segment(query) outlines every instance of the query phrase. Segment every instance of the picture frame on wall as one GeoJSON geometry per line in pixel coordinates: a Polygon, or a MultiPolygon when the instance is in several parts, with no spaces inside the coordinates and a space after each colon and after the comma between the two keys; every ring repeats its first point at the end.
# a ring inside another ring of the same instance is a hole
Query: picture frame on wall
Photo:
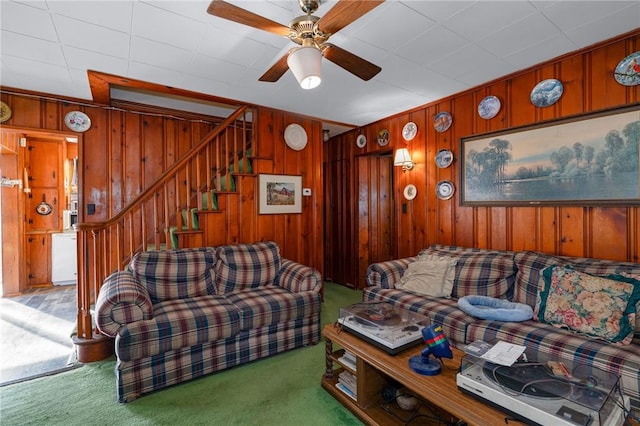
{"type": "Polygon", "coordinates": [[[293,175],[259,174],[259,214],[275,214],[302,213],[302,177],[293,175]]]}
{"type": "Polygon", "coordinates": [[[460,138],[460,201],[462,205],[478,206],[597,205],[640,205],[640,184],[638,140],[640,133],[640,103],[635,105],[491,133],[460,138]]]}

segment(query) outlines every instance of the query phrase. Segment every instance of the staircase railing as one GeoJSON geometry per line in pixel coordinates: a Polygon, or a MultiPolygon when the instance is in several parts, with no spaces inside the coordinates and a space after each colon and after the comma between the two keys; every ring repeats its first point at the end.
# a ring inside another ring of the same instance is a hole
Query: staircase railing
{"type": "Polygon", "coordinates": [[[157,249],[163,246],[171,248],[170,228],[193,230],[192,216],[188,213],[184,221],[182,211],[211,205],[213,193],[220,193],[231,190],[232,170],[247,170],[250,153],[256,150],[252,120],[256,116],[251,108],[242,106],[203,138],[181,158],[167,170],[151,185],[145,189],[127,206],[105,222],[76,224],[75,228],[78,234],[78,294],[77,339],[92,339],[94,335],[91,307],[97,298],[104,279],[113,272],[123,270],[137,251],[148,249],[150,245],[157,249]]]}

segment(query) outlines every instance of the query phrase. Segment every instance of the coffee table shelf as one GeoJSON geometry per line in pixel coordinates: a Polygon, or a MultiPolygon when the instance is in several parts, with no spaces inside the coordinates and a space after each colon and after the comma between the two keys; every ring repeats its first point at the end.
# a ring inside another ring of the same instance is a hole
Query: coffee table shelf
{"type": "MultiPolygon", "coordinates": [[[[422,346],[406,350],[396,355],[390,355],[378,348],[341,329],[339,325],[331,324],[325,326],[322,333],[326,341],[326,369],[321,382],[323,388],[366,423],[374,425],[400,425],[404,423],[383,408],[382,391],[390,382],[397,382],[409,389],[415,395],[439,409],[441,418],[446,421],[462,420],[470,425],[487,425],[504,424],[506,415],[496,409],[460,392],[457,388],[455,376],[463,354],[460,350],[453,349],[454,359],[444,361],[442,373],[436,376],[422,376],[412,371],[408,365],[408,359],[412,356],[419,354],[422,346]],[[338,376],[344,369],[357,376],[357,402],[337,388],[338,376]],[[356,356],[356,367],[355,371],[338,359],[344,354],[344,349],[356,356]],[[334,344],[340,347],[334,349],[334,344]]],[[[408,412],[400,410],[406,416],[408,412]]]]}

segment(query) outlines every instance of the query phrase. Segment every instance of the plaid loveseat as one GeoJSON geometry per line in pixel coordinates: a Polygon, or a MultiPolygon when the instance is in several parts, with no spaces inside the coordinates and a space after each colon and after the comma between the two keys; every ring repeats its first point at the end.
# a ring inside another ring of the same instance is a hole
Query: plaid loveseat
{"type": "Polygon", "coordinates": [[[560,361],[572,369],[579,365],[593,366],[615,374],[620,377],[624,393],[629,396],[632,405],[636,408],[640,407],[640,323],[637,314],[633,339],[628,345],[615,344],[551,325],[534,319],[521,322],[507,322],[478,319],[467,314],[458,307],[457,299],[463,296],[476,295],[505,299],[535,307],[538,295],[544,284],[542,272],[545,268],[555,265],[568,265],[579,272],[599,276],[623,274],[640,278],[640,264],[594,259],[553,256],[529,251],[519,252],[499,251],[440,245],[432,245],[417,256],[371,264],[366,272],[367,285],[363,294],[364,301],[385,302],[426,315],[431,322],[442,325],[446,335],[452,345],[460,349],[467,344],[480,340],[488,342],[503,341],[526,346],[529,358],[543,362],[549,360],[560,361]],[[421,256],[445,256],[456,260],[454,281],[451,298],[433,297],[396,287],[409,265],[421,256]]]}
{"type": "Polygon", "coordinates": [[[146,393],[217,371],[302,346],[320,342],[321,278],[317,270],[280,257],[279,246],[273,242],[175,250],[138,252],[133,258],[126,270],[113,273],[105,280],[96,303],[96,321],[100,332],[115,338],[117,398],[119,402],[129,402],[146,393]]]}

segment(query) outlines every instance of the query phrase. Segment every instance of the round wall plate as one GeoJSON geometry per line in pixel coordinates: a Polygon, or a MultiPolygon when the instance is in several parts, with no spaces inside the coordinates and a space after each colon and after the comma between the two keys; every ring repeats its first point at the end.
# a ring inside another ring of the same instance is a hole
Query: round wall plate
{"type": "Polygon", "coordinates": [[[88,130],[91,125],[91,121],[89,117],[84,113],[80,111],[72,111],[67,113],[64,119],[65,125],[70,129],[76,132],[84,132],[88,130]]]}
{"type": "Polygon", "coordinates": [[[415,138],[418,129],[416,124],[412,122],[407,122],[409,123],[406,123],[402,130],[402,135],[405,140],[406,141],[410,141],[415,138]]]}
{"type": "Polygon", "coordinates": [[[454,157],[452,151],[447,149],[443,149],[439,151],[438,152],[435,157],[435,162],[438,168],[445,168],[451,165],[454,157]]]}
{"type": "Polygon", "coordinates": [[[367,139],[366,141],[366,137],[364,134],[360,134],[356,139],[356,143],[357,147],[362,148],[366,145],[367,139]]]}
{"type": "Polygon", "coordinates": [[[416,197],[417,193],[417,189],[414,184],[409,184],[405,186],[403,193],[405,199],[408,200],[412,200],[416,197]]]}
{"type": "Polygon", "coordinates": [[[450,113],[446,112],[442,112],[437,114],[434,120],[434,126],[435,130],[439,132],[443,132],[449,129],[452,123],[452,117],[450,113]]]}
{"type": "Polygon", "coordinates": [[[452,182],[447,180],[438,182],[436,186],[436,194],[439,199],[446,200],[450,199],[453,195],[455,191],[455,188],[452,182]]]}
{"type": "Polygon", "coordinates": [[[626,86],[634,86],[640,84],[640,51],[630,54],[619,62],[614,71],[614,76],[617,82],[626,86]]]}
{"type": "Polygon", "coordinates": [[[490,119],[496,116],[500,110],[501,106],[500,100],[495,96],[487,96],[479,103],[478,108],[478,113],[481,118],[486,119],[490,119]]]}
{"type": "Polygon", "coordinates": [[[0,101],[0,123],[4,122],[10,119],[12,115],[12,111],[8,104],[4,102],[0,101]]]}
{"type": "Polygon", "coordinates": [[[533,89],[530,95],[530,99],[532,104],[538,107],[547,107],[552,105],[559,100],[563,93],[563,85],[558,79],[547,79],[538,83],[533,89]]]}
{"type": "Polygon", "coordinates": [[[296,123],[292,123],[287,126],[284,133],[284,138],[286,143],[290,148],[294,150],[299,151],[305,148],[307,144],[307,136],[306,132],[302,126],[296,123]]]}
{"type": "Polygon", "coordinates": [[[386,146],[389,142],[390,138],[390,134],[388,130],[384,129],[379,132],[377,141],[380,147],[381,146],[386,146]]]}

